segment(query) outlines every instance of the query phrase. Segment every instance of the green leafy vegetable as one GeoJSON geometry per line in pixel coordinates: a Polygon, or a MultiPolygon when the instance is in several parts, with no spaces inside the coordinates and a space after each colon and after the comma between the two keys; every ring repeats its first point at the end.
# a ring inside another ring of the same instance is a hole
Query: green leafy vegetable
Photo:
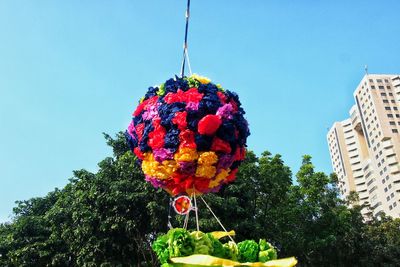
{"type": "Polygon", "coordinates": [[[224,249],[225,247],[226,254],[226,258],[229,259],[236,261],[237,261],[238,257],[238,248],[236,244],[232,241],[228,241],[230,242],[223,244],[224,249]]]}
{"type": "Polygon", "coordinates": [[[268,242],[264,240],[266,239],[260,239],[259,244],[259,249],[258,260],[261,262],[266,262],[272,260],[277,259],[277,253],[276,249],[268,242]]]}
{"type": "Polygon", "coordinates": [[[212,241],[210,240],[209,235],[204,233],[200,231],[195,231],[191,233],[192,238],[193,236],[195,246],[194,249],[194,254],[199,254],[212,255],[213,251],[212,241]]]}
{"type": "Polygon", "coordinates": [[[167,262],[170,257],[169,254],[168,243],[168,237],[167,235],[163,235],[159,237],[158,237],[154,243],[153,241],[152,248],[155,252],[161,264],[163,264],[167,262]]]}
{"type": "Polygon", "coordinates": [[[200,231],[195,231],[190,233],[186,230],[181,228],[170,229],[168,233],[157,238],[152,247],[160,261],[162,267],[167,267],[172,266],[169,262],[169,258],[189,256],[195,254],[201,254],[214,256],[220,258],[229,259],[241,262],[266,262],[272,260],[277,259],[277,251],[271,244],[264,239],[260,239],[259,243],[252,240],[247,240],[240,242],[236,245],[234,242],[230,241],[228,243],[222,244],[219,239],[215,238],[211,233],[204,233],[200,231]]]}
{"type": "Polygon", "coordinates": [[[238,259],[240,263],[241,262],[256,262],[258,257],[259,247],[257,243],[253,240],[247,240],[240,242],[237,244],[239,255],[238,259]]]}
{"type": "Polygon", "coordinates": [[[221,258],[227,258],[227,257],[229,254],[229,249],[225,248],[219,239],[215,238],[212,234],[208,233],[207,234],[211,242],[213,250],[211,254],[210,255],[221,258]]]}
{"type": "Polygon", "coordinates": [[[180,228],[174,228],[176,229],[172,229],[167,233],[168,239],[168,244],[169,254],[170,258],[175,257],[188,256],[193,254],[195,245],[193,237],[191,236],[187,230],[180,228]]]}

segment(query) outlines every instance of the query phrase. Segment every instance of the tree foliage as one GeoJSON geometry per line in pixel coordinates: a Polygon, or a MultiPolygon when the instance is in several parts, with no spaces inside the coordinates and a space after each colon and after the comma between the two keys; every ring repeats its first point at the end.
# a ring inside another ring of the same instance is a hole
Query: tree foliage
{"type": "MultiPolygon", "coordinates": [[[[155,189],[145,182],[135,157],[130,153],[122,133],[118,133],[115,138],[105,134],[107,144],[113,148],[113,156],[102,160],[96,173],[78,170],[62,190],[56,189],[44,197],[16,202],[13,221],[0,225],[0,266],[159,266],[150,246],[151,242],[160,234],[167,231],[168,215],[172,225],[176,227],[183,225],[183,217],[176,215],[168,208],[170,199],[167,193],[155,189]]],[[[300,266],[400,266],[400,220],[383,216],[379,219],[373,218],[365,222],[360,212],[363,207],[356,205],[357,195],[353,193],[348,200],[341,200],[336,185],[337,179],[335,175],[327,175],[321,172],[316,172],[310,156],[304,156],[302,164],[296,175],[297,183],[292,183],[292,172],[279,155],[264,152],[259,159],[254,153],[249,152],[237,175],[237,180],[217,193],[204,196],[205,200],[228,229],[234,229],[237,233],[236,240],[266,238],[278,248],[281,256],[297,256],[300,266]],[[350,209],[347,204],[352,204],[350,209]]],[[[221,229],[217,221],[198,197],[200,229],[206,232],[221,229]]],[[[194,215],[189,218],[189,228],[195,228],[194,215]]]]}

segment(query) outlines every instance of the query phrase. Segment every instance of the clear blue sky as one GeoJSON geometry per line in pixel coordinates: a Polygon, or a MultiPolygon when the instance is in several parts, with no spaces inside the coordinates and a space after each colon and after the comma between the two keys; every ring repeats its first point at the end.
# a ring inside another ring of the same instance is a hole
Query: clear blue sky
{"type": "MultiPolygon", "coordinates": [[[[0,222],[9,219],[15,201],[43,195],[57,187],[63,187],[72,175],[72,170],[84,168],[96,172],[97,162],[112,153],[103,140],[102,132],[113,134],[126,128],[138,99],[144,94],[148,86],[160,83],[179,72],[184,25],[185,0],[129,1],[58,1],[2,0],[0,4],[0,222]]],[[[258,154],[265,150],[280,154],[293,171],[297,171],[303,154],[312,154],[317,170],[332,172],[325,136],[333,121],[345,119],[353,102],[352,93],[363,76],[365,63],[369,65],[370,73],[400,73],[400,1],[335,1],[197,0],[192,0],[192,8],[189,38],[190,59],[194,72],[207,76],[226,87],[239,93],[250,123],[252,133],[247,144],[258,154]]]]}

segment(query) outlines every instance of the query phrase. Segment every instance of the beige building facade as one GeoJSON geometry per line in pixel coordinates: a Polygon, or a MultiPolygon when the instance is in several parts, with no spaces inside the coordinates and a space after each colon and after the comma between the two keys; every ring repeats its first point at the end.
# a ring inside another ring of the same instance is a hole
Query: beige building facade
{"type": "MultiPolygon", "coordinates": [[[[393,217],[400,217],[400,93],[400,75],[385,75],[369,74],[364,76],[354,93],[355,104],[350,110],[350,118],[340,122],[335,122],[329,131],[327,137],[333,168],[339,179],[339,188],[343,196],[348,196],[351,191],[356,191],[359,196],[360,204],[369,204],[372,210],[372,214],[376,216],[383,212],[393,217]]],[[[364,210],[364,214],[368,211],[364,210]]]]}

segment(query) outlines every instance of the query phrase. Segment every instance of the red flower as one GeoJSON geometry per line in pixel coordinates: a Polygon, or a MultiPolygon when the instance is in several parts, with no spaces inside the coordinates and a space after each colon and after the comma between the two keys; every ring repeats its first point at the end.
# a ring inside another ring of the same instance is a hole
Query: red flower
{"type": "Polygon", "coordinates": [[[138,137],[138,141],[141,141],[143,134],[144,129],[145,127],[144,123],[141,123],[137,125],[135,129],[136,133],[138,137]]]}
{"type": "Polygon", "coordinates": [[[177,102],[183,102],[184,100],[184,92],[182,90],[178,89],[179,90],[175,93],[170,92],[164,97],[164,101],[168,104],[174,103],[177,102]]]}
{"type": "Polygon", "coordinates": [[[197,179],[197,181],[196,179],[194,183],[195,189],[196,189],[201,192],[206,192],[209,188],[210,179],[197,179]]]}
{"type": "Polygon", "coordinates": [[[214,137],[211,147],[211,150],[218,152],[220,152],[227,153],[227,154],[231,153],[231,147],[229,143],[217,137],[214,137]]]}
{"type": "Polygon", "coordinates": [[[154,130],[153,131],[149,133],[149,137],[148,144],[153,150],[155,149],[164,147],[165,142],[164,140],[166,133],[166,129],[160,124],[161,120],[161,119],[157,117],[153,121],[154,130]]]}
{"type": "Polygon", "coordinates": [[[186,122],[187,112],[185,111],[181,112],[176,112],[174,118],[172,120],[173,123],[177,125],[179,130],[183,131],[187,126],[187,120],[186,122]]]}
{"type": "Polygon", "coordinates": [[[229,102],[232,106],[234,111],[237,112],[238,110],[238,104],[233,100],[232,100],[229,102]]]}
{"type": "Polygon", "coordinates": [[[195,137],[194,132],[188,129],[185,130],[180,132],[179,137],[179,139],[180,143],[179,148],[189,148],[196,149],[195,137]]]}
{"type": "Polygon", "coordinates": [[[137,157],[142,160],[144,159],[144,156],[142,152],[141,152],[139,147],[135,147],[137,148],[134,148],[134,152],[137,157]]]}
{"type": "Polygon", "coordinates": [[[240,161],[244,159],[246,154],[246,149],[243,147],[237,146],[237,148],[235,152],[234,159],[234,161],[240,161]]]}
{"type": "Polygon", "coordinates": [[[198,89],[196,88],[190,88],[189,90],[185,92],[185,102],[190,102],[199,103],[203,97],[203,94],[198,92],[198,89]]]}
{"type": "Polygon", "coordinates": [[[228,176],[226,177],[224,181],[227,183],[234,181],[236,178],[236,174],[238,171],[237,167],[236,169],[232,170],[228,176]]]}
{"type": "Polygon", "coordinates": [[[225,104],[227,99],[225,94],[222,92],[218,91],[217,94],[222,104],[225,104]]]}
{"type": "Polygon", "coordinates": [[[148,107],[149,106],[155,105],[155,104],[158,100],[158,96],[154,96],[150,98],[146,100],[145,100],[141,103],[140,103],[136,109],[133,114],[133,116],[138,116],[145,108],[145,111],[148,107]]]}
{"type": "Polygon", "coordinates": [[[207,115],[201,119],[198,124],[198,131],[200,134],[207,135],[213,135],[217,130],[221,124],[222,122],[220,117],[216,115],[207,115]]]}

